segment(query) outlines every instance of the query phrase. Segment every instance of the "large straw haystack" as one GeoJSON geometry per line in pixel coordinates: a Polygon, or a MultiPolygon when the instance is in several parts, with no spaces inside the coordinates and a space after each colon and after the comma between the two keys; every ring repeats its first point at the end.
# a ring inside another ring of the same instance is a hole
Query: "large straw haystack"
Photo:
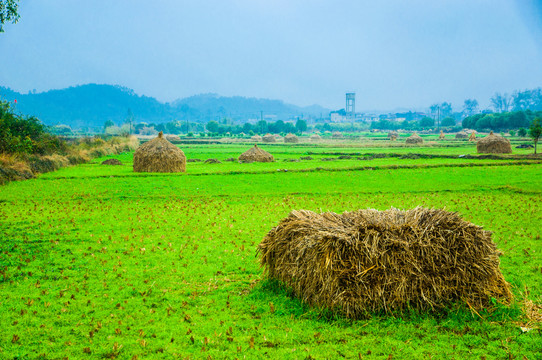
{"type": "Polygon", "coordinates": [[[423,144],[423,140],[420,136],[415,133],[406,139],[406,144],[423,144]]]}
{"type": "Polygon", "coordinates": [[[253,145],[255,146],[251,148],[239,156],[239,161],[244,162],[272,162],[274,161],[274,157],[269,153],[263,150],[256,145],[253,145]]]}
{"type": "Polygon", "coordinates": [[[320,214],[305,210],[293,211],[265,236],[259,247],[261,265],[269,278],[277,279],[293,289],[294,293],[306,303],[319,307],[329,308],[348,317],[357,318],[370,312],[383,311],[387,312],[412,308],[420,310],[445,309],[455,302],[462,302],[475,310],[489,305],[491,297],[507,302],[512,296],[499,268],[501,254],[492,241],[490,232],[464,220],[456,213],[435,209],[417,208],[406,211],[395,209],[380,211],[369,209],[337,214],[329,212],[320,214]]]}
{"type": "Polygon", "coordinates": [[[313,142],[318,142],[322,140],[322,137],[318,134],[314,133],[316,134],[314,134],[310,136],[310,140],[313,142]]]}
{"type": "Polygon", "coordinates": [[[441,129],[440,134],[438,140],[443,140],[445,139],[445,135],[441,129]]]}
{"type": "Polygon", "coordinates": [[[264,134],[263,139],[262,137],[263,142],[272,143],[276,142],[276,138],[275,135],[269,134],[269,133],[265,135],[264,134]]]}
{"type": "Polygon", "coordinates": [[[391,141],[394,137],[396,140],[399,135],[397,131],[391,131],[389,132],[388,132],[387,136],[391,141]]]}
{"type": "Polygon", "coordinates": [[[458,132],[455,136],[456,139],[461,139],[459,140],[467,139],[469,138],[469,134],[465,131],[462,131],[458,132]]]}
{"type": "Polygon", "coordinates": [[[336,131],[332,133],[332,138],[339,139],[343,137],[342,133],[338,131],[336,131]]]}
{"type": "Polygon", "coordinates": [[[299,142],[299,138],[295,135],[291,133],[288,133],[284,138],[284,142],[287,143],[297,143],[299,142]]]}
{"type": "Polygon", "coordinates": [[[134,154],[134,159],[133,168],[135,172],[154,172],[167,173],[182,172],[186,171],[186,157],[183,152],[183,151],[165,139],[161,131],[157,137],[147,142],[138,147],[134,154]]]}
{"type": "Polygon", "coordinates": [[[469,136],[469,142],[477,141],[476,140],[476,132],[474,131],[472,131],[469,136]]]}
{"type": "Polygon", "coordinates": [[[263,139],[262,138],[260,135],[255,135],[251,137],[251,141],[256,142],[262,142],[263,139]]]}
{"type": "Polygon", "coordinates": [[[503,137],[495,135],[491,130],[489,135],[477,141],[477,153],[496,153],[498,154],[503,153],[512,153],[511,145],[509,140],[503,137]]]}

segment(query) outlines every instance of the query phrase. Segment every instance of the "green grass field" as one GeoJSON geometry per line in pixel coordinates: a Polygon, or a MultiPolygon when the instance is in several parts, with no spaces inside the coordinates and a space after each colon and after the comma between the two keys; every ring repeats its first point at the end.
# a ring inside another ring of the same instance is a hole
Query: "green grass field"
{"type": "MultiPolygon", "coordinates": [[[[130,153],[117,156],[126,166],[102,166],[97,158],[92,163],[45,174],[33,180],[11,183],[0,189],[0,359],[186,358],[195,359],[275,358],[308,359],[385,359],[542,358],[541,324],[531,322],[523,313],[522,301],[526,299],[542,304],[541,188],[542,166],[539,159],[472,159],[458,156],[476,153],[473,145],[459,143],[452,146],[395,147],[312,145],[287,146],[280,144],[261,147],[273,153],[277,161],[270,164],[225,162],[221,164],[188,163],[186,174],[133,174],[130,153]],[[513,288],[516,302],[509,307],[500,305],[476,315],[459,304],[444,314],[374,314],[370,319],[350,320],[302,304],[276,283],[263,279],[255,249],[266,233],[293,209],[340,212],[362,208],[411,208],[419,205],[457,211],[467,220],[493,231],[493,239],[502,251],[501,270],[513,288]],[[338,159],[338,153],[358,154],[365,159],[338,159]],[[435,155],[429,159],[400,156],[410,154],[435,155]],[[399,153],[399,156],[379,158],[373,154],[399,153]],[[310,155],[314,160],[283,161],[310,155]],[[521,326],[534,329],[523,332],[521,326]]],[[[181,146],[189,158],[224,160],[238,155],[250,146],[246,144],[181,146]]],[[[526,150],[514,149],[514,154],[528,154],[526,150]]]]}

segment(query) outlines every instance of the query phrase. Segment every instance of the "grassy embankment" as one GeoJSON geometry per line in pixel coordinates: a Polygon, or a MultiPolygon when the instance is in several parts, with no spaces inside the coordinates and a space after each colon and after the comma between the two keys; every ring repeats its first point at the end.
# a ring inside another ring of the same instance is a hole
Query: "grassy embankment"
{"type": "MultiPolygon", "coordinates": [[[[325,162],[326,153],[347,152],[323,146],[307,147],[274,146],[277,162],[271,164],[189,163],[187,174],[133,174],[130,166],[131,153],[120,156],[128,165],[111,167],[98,165],[102,159],[39,176],[34,180],[11,183],[0,188],[0,358],[176,358],[308,358],[455,358],[541,358],[540,325],[532,322],[522,313],[524,298],[542,303],[542,249],[539,242],[542,217],[540,182],[542,167],[536,160],[526,165],[504,165],[509,160],[376,158],[369,160],[348,159],[325,162]],[[266,233],[293,209],[339,212],[361,208],[410,208],[420,205],[458,211],[464,218],[494,232],[493,239],[504,253],[501,265],[504,276],[511,284],[518,303],[479,313],[483,319],[458,305],[446,314],[375,315],[370,319],[350,321],[304,305],[275,284],[263,279],[257,262],[256,247],[266,233]],[[310,150],[314,159],[293,163],[281,160],[306,156],[310,150]],[[366,164],[377,166],[377,171],[347,171],[366,164]],[[306,170],[320,167],[325,170],[301,172],[275,170],[279,169],[306,170]],[[391,168],[402,163],[413,167],[405,169],[391,168]],[[471,164],[496,166],[458,167],[471,164]],[[326,172],[325,167],[342,170],[326,172]],[[523,332],[521,326],[535,329],[523,332]]],[[[226,158],[238,156],[244,147],[239,145],[195,146],[183,147],[189,158],[226,158]]],[[[400,149],[351,149],[360,153],[403,152],[433,154],[473,154],[473,148],[445,149],[420,147],[400,149]]]]}

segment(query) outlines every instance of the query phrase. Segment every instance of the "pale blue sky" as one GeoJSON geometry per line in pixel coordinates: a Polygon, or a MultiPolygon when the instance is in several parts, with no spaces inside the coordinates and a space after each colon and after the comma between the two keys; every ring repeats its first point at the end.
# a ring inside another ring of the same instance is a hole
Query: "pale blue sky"
{"type": "Polygon", "coordinates": [[[489,97],[496,93],[542,86],[542,0],[326,0],[91,0],[22,0],[20,6],[21,19],[17,25],[5,25],[5,33],[0,34],[0,85],[24,92],[34,89],[41,91],[87,83],[119,84],[133,89],[138,93],[169,101],[195,94],[212,92],[227,96],[235,95],[279,99],[299,105],[319,104],[331,108],[344,108],[344,92],[357,92],[357,110],[408,108],[423,108],[435,102],[449,101],[458,109],[466,98],[476,98],[484,106],[489,106],[489,97]]]}

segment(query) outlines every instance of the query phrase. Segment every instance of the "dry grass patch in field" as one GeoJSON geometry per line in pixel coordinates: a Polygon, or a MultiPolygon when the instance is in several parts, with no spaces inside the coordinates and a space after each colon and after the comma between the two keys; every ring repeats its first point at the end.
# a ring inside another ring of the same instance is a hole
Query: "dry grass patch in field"
{"type": "Polygon", "coordinates": [[[418,134],[414,133],[406,139],[405,143],[408,144],[423,144],[423,140],[418,134]]]}

